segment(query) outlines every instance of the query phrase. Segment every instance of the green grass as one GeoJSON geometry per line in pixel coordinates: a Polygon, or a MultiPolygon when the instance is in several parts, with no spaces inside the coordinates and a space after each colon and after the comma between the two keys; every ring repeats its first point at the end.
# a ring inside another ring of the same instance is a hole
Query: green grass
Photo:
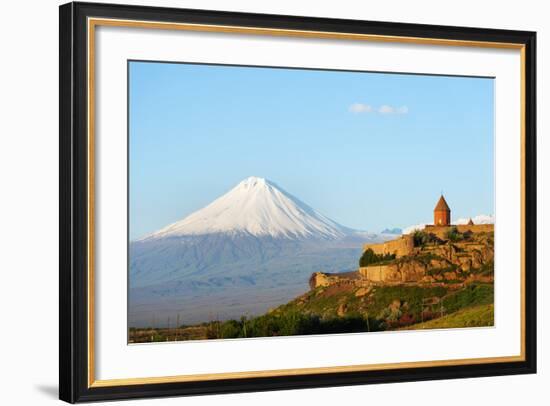
{"type": "Polygon", "coordinates": [[[482,276],[493,276],[494,274],[494,263],[492,260],[491,262],[484,264],[478,269],[474,269],[473,268],[472,273],[481,275],[482,276]]]}
{"type": "Polygon", "coordinates": [[[426,329],[449,328],[481,327],[494,325],[494,304],[486,304],[488,305],[483,305],[466,308],[445,316],[422,323],[415,324],[404,329],[426,329]]]}
{"type": "Polygon", "coordinates": [[[457,311],[460,309],[477,305],[483,305],[492,304],[494,301],[494,288],[492,284],[471,284],[462,289],[447,296],[443,300],[443,305],[447,313],[452,313],[457,311]]]}
{"type": "Polygon", "coordinates": [[[399,300],[408,305],[409,312],[418,318],[422,307],[422,299],[433,297],[442,297],[447,294],[448,290],[444,287],[439,286],[435,287],[428,287],[400,285],[396,286],[379,286],[374,288],[367,299],[359,298],[354,295],[355,290],[339,292],[332,295],[324,295],[321,290],[313,291],[303,305],[299,305],[294,301],[277,309],[277,312],[284,313],[298,311],[304,313],[317,315],[324,318],[333,317],[338,317],[336,313],[340,304],[344,303],[347,309],[346,314],[354,317],[367,314],[376,317],[390,305],[395,300],[399,300]]]}
{"type": "Polygon", "coordinates": [[[447,293],[447,289],[439,286],[435,287],[408,286],[400,285],[398,286],[386,286],[376,288],[372,296],[372,302],[369,306],[369,310],[374,314],[378,314],[395,300],[400,300],[400,301],[408,304],[409,310],[413,315],[418,316],[420,313],[422,306],[422,299],[433,297],[442,297],[447,293]]]}
{"type": "Polygon", "coordinates": [[[349,292],[340,292],[329,296],[324,295],[319,290],[314,296],[310,296],[308,301],[302,306],[297,305],[295,301],[292,302],[286,305],[281,306],[281,312],[286,312],[296,310],[321,316],[336,316],[337,309],[340,303],[345,302],[347,306],[351,309],[355,308],[358,303],[358,299],[349,292]]]}

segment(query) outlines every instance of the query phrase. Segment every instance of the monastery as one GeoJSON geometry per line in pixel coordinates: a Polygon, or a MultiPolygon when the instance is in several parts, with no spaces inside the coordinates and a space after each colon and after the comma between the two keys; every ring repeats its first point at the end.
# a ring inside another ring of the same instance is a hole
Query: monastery
{"type": "MultiPolygon", "coordinates": [[[[433,224],[426,225],[423,231],[433,234],[439,238],[445,241],[448,232],[455,227],[458,232],[463,233],[470,231],[474,233],[485,232],[494,232],[494,224],[474,224],[471,218],[468,224],[458,225],[451,224],[451,210],[443,195],[441,195],[433,211],[433,224]]],[[[414,233],[402,235],[398,238],[393,240],[375,244],[365,244],[362,250],[372,249],[375,254],[395,254],[397,258],[414,253],[414,233]]]]}

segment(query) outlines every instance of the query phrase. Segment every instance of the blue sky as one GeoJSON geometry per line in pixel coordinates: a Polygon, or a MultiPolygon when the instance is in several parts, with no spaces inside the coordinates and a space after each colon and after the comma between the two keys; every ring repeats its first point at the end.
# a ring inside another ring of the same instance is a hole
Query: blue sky
{"type": "Polygon", "coordinates": [[[180,219],[203,207],[249,176],[264,177],[273,181],[323,214],[348,227],[376,232],[388,227],[403,227],[431,220],[433,209],[442,190],[451,208],[453,218],[493,213],[494,115],[494,79],[376,73],[130,62],[129,86],[130,238],[134,239],[180,219]]]}

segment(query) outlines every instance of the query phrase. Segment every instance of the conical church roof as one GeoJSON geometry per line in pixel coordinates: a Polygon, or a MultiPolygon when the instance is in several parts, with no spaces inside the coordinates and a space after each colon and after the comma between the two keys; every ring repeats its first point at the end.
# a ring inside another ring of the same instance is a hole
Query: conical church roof
{"type": "Polygon", "coordinates": [[[450,209],[443,195],[442,194],[437,204],[434,209],[434,211],[450,211],[450,209]]]}

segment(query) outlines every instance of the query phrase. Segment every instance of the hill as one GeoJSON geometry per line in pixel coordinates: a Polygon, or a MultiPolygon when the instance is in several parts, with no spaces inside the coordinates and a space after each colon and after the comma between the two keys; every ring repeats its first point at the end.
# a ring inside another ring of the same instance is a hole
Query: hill
{"type": "Polygon", "coordinates": [[[443,317],[414,325],[414,329],[432,329],[470,327],[481,327],[492,326],[494,323],[494,304],[487,304],[489,305],[475,306],[464,309],[443,317]]]}

